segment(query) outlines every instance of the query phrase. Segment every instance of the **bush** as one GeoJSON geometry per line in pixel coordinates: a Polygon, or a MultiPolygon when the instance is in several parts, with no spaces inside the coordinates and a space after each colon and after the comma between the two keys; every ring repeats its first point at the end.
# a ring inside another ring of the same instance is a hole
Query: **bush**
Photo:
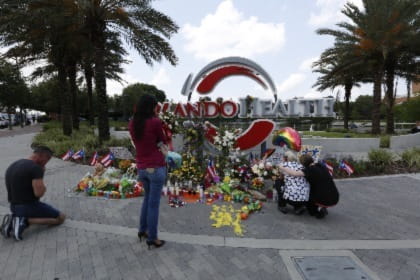
{"type": "Polygon", "coordinates": [[[403,161],[407,167],[416,169],[420,169],[420,148],[414,148],[406,150],[402,153],[401,157],[403,161]]]}
{"type": "Polygon", "coordinates": [[[390,146],[390,136],[388,135],[383,135],[385,136],[381,136],[380,139],[380,148],[389,148],[390,146]]]}
{"type": "Polygon", "coordinates": [[[86,157],[90,157],[96,150],[100,154],[106,154],[111,146],[122,146],[131,149],[131,143],[129,139],[120,139],[112,138],[101,145],[97,136],[95,136],[92,128],[85,124],[81,125],[79,130],[73,130],[72,136],[67,136],[63,135],[61,125],[59,122],[51,122],[44,124],[43,131],[35,136],[33,141],[32,146],[44,145],[49,147],[54,151],[54,155],[58,157],[62,156],[70,149],[77,151],[81,149],[84,149],[86,153],[86,157]]]}
{"type": "Polygon", "coordinates": [[[43,116],[39,116],[37,119],[37,122],[42,123],[50,121],[51,119],[50,117],[46,115],[41,115],[43,116]]]}
{"type": "Polygon", "coordinates": [[[388,168],[392,166],[394,159],[394,157],[392,153],[386,150],[382,149],[378,149],[376,150],[371,150],[368,154],[369,163],[369,167],[374,171],[378,173],[382,173],[388,168]]]}

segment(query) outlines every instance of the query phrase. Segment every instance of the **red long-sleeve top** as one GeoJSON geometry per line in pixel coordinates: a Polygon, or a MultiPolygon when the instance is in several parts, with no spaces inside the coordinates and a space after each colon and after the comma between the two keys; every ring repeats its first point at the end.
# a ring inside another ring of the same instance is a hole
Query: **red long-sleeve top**
{"type": "Polygon", "coordinates": [[[161,151],[159,150],[158,143],[162,142],[166,144],[166,139],[163,133],[162,126],[162,121],[156,117],[151,118],[147,119],[144,128],[143,135],[141,139],[137,139],[135,135],[135,128],[133,119],[129,123],[129,131],[132,139],[135,145],[136,151],[136,163],[138,169],[154,168],[166,166],[165,158],[161,151]]]}

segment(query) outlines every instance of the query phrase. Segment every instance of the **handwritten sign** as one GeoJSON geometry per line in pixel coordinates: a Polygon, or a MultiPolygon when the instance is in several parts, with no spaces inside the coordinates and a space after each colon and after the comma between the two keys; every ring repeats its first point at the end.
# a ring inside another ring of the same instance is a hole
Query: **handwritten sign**
{"type": "Polygon", "coordinates": [[[315,162],[318,162],[318,159],[319,161],[322,150],[322,146],[307,145],[303,145],[301,150],[298,155],[299,156],[303,155],[304,154],[308,154],[312,156],[315,162]]]}
{"type": "Polygon", "coordinates": [[[131,152],[125,147],[110,147],[110,152],[112,152],[115,158],[120,159],[130,159],[128,160],[134,159],[134,158],[131,152]]]}

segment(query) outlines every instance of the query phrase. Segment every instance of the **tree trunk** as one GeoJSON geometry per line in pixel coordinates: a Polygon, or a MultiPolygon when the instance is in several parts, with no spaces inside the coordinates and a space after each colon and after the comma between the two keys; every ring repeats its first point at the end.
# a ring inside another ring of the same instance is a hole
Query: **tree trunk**
{"type": "Polygon", "coordinates": [[[90,62],[86,62],[84,66],[84,71],[87,89],[88,109],[88,115],[89,123],[92,127],[94,124],[94,119],[93,100],[93,95],[92,84],[93,72],[92,65],[90,62]]]}
{"type": "Polygon", "coordinates": [[[386,94],[385,92],[386,98],[386,132],[387,134],[391,134],[395,133],[394,128],[394,105],[395,101],[394,90],[394,68],[392,63],[392,61],[388,67],[387,65],[385,80],[386,78],[386,94]]]}
{"type": "Polygon", "coordinates": [[[9,105],[7,110],[8,118],[8,126],[9,130],[10,130],[14,129],[12,128],[13,126],[11,116],[11,109],[9,105]]]}
{"type": "Polygon", "coordinates": [[[104,60],[105,50],[105,43],[104,32],[102,31],[96,39],[95,42],[95,67],[94,71],[95,81],[95,87],[97,95],[98,101],[98,123],[99,139],[100,143],[106,140],[110,139],[109,123],[108,116],[108,105],[106,89],[106,81],[104,60]]]}
{"type": "Polygon", "coordinates": [[[25,121],[23,117],[23,111],[22,107],[24,106],[20,106],[20,114],[19,112],[20,120],[20,125],[22,129],[24,127],[24,123],[25,121]]]}
{"type": "Polygon", "coordinates": [[[408,102],[411,97],[411,79],[407,78],[406,80],[407,96],[407,100],[408,102]]]}
{"type": "Polygon", "coordinates": [[[79,113],[77,101],[77,94],[76,73],[76,63],[71,61],[68,65],[67,69],[67,73],[69,81],[69,89],[71,98],[72,118],[72,124],[74,129],[79,130],[79,113]]]}
{"type": "Polygon", "coordinates": [[[346,83],[345,86],[345,100],[344,119],[344,129],[348,130],[349,129],[348,125],[350,113],[350,99],[351,95],[352,83],[346,83]]]}
{"type": "Polygon", "coordinates": [[[383,73],[382,67],[375,73],[374,78],[373,100],[372,117],[372,134],[380,134],[381,130],[380,129],[380,118],[381,96],[381,87],[382,83],[383,73]]]}
{"type": "Polygon", "coordinates": [[[58,69],[58,78],[61,97],[61,116],[62,122],[63,134],[69,136],[72,134],[72,115],[71,100],[71,96],[69,95],[68,86],[66,75],[65,66],[61,64],[57,67],[58,69]]]}

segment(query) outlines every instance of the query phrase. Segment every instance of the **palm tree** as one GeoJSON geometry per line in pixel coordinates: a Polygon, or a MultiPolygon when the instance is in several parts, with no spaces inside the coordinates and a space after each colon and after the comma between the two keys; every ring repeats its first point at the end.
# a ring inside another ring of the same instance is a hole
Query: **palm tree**
{"type": "Polygon", "coordinates": [[[169,44],[164,38],[170,39],[171,35],[177,32],[178,26],[167,16],[150,7],[151,0],[85,0],[78,2],[80,10],[85,18],[85,27],[88,31],[94,50],[94,55],[93,62],[95,66],[94,71],[95,87],[98,100],[98,121],[99,139],[102,141],[109,139],[108,109],[106,87],[106,75],[105,62],[106,52],[107,32],[113,31],[121,37],[141,55],[147,64],[152,65],[154,61],[160,61],[164,58],[174,65],[177,63],[177,58],[169,44]]]}
{"type": "Polygon", "coordinates": [[[313,63],[313,71],[321,74],[314,85],[320,92],[329,88],[333,90],[337,87],[344,87],[345,93],[344,124],[344,129],[349,129],[348,124],[350,113],[350,100],[352,88],[355,86],[360,86],[358,82],[362,79],[362,67],[347,53],[339,53],[342,51],[338,46],[325,50],[321,55],[319,60],[313,63]]]}
{"type": "MultiPolygon", "coordinates": [[[[107,32],[107,39],[105,48],[106,50],[105,65],[106,77],[111,80],[115,80],[121,83],[123,81],[120,74],[125,73],[121,65],[130,62],[123,57],[128,54],[122,46],[121,40],[116,32],[107,32]]],[[[93,107],[93,85],[94,65],[93,60],[94,50],[90,40],[89,33],[82,29],[82,32],[88,42],[82,46],[82,51],[81,68],[83,69],[86,86],[88,100],[89,122],[90,125],[94,125],[94,115],[95,111],[93,107]]]]}
{"type": "Polygon", "coordinates": [[[0,15],[0,44],[4,46],[11,47],[6,55],[10,54],[14,55],[18,54],[27,63],[41,59],[49,61],[55,67],[60,87],[59,93],[62,106],[61,110],[62,116],[63,134],[67,135],[71,135],[72,131],[72,103],[67,80],[67,62],[69,51],[76,43],[74,26],[77,19],[75,5],[75,1],[71,0],[60,0],[56,1],[50,0],[24,1],[2,0],[0,3],[2,7],[2,12],[0,15]]]}
{"type": "Polygon", "coordinates": [[[393,133],[394,80],[397,67],[397,63],[401,55],[418,49],[418,32],[419,28],[418,24],[419,0],[363,0],[363,10],[359,9],[356,5],[349,3],[346,4],[342,12],[351,22],[344,22],[337,24],[340,30],[326,29],[317,30],[319,34],[324,34],[331,35],[335,37],[336,44],[347,46],[348,50],[353,52],[354,57],[363,62],[370,68],[371,78],[374,84],[373,96],[374,106],[372,113],[372,133],[376,134],[380,134],[380,116],[381,94],[381,86],[385,76],[387,103],[387,133],[393,133]]]}

